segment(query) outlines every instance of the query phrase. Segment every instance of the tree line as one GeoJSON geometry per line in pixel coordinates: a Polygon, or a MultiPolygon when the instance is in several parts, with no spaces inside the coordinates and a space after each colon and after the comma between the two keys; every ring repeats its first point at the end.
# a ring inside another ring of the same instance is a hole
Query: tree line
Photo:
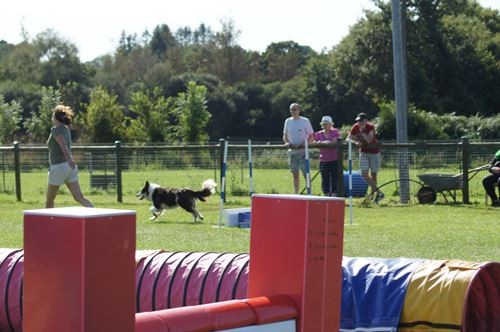
{"type": "MultiPolygon", "coordinates": [[[[165,142],[169,143],[204,142],[222,137],[248,137],[264,140],[280,138],[284,119],[289,116],[288,107],[291,102],[301,102],[304,115],[310,118],[315,129],[323,115],[331,115],[337,126],[350,126],[357,112],[365,112],[377,122],[380,136],[386,139],[395,138],[391,19],[390,1],[373,0],[377,9],[366,11],[342,41],[327,51],[316,52],[308,46],[291,41],[272,42],[262,53],[243,49],[238,43],[239,32],[231,20],[223,21],[217,31],[202,23],[196,28],[185,26],[174,31],[166,24],[159,24],[152,30],[139,34],[123,32],[115,51],[85,63],[79,59],[77,46],[49,29],[32,38],[24,31],[24,41],[15,45],[0,40],[0,143],[10,143],[14,138],[28,142],[44,142],[49,134],[51,106],[61,102],[72,107],[77,114],[73,128],[76,139],[87,142],[165,142]]],[[[457,138],[464,135],[479,139],[498,138],[500,130],[500,17],[498,12],[468,0],[405,0],[409,99],[410,103],[408,130],[410,139],[436,139],[457,138]]]]}

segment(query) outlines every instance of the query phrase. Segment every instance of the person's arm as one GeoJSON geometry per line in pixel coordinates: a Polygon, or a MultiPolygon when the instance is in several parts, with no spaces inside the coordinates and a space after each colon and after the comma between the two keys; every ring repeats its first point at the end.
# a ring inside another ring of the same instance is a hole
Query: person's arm
{"type": "Polygon", "coordinates": [[[488,170],[493,174],[500,174],[500,161],[496,161],[498,162],[492,162],[491,165],[488,170]]]}
{"type": "MultiPolygon", "coordinates": [[[[287,133],[286,132],[286,131],[283,134],[283,141],[285,146],[290,146],[290,145],[287,133]]],[[[286,129],[286,127],[284,128],[286,129]]]]}
{"type": "Polygon", "coordinates": [[[490,170],[491,173],[496,174],[500,174],[500,167],[492,167],[490,170]]]}
{"type": "Polygon", "coordinates": [[[308,143],[314,143],[314,131],[311,124],[309,119],[307,119],[306,130],[307,137],[308,143]]]}
{"type": "Polygon", "coordinates": [[[319,137],[319,133],[321,132],[315,132],[317,133],[313,133],[314,143],[321,143],[321,141],[319,137]]]}
{"type": "Polygon", "coordinates": [[[314,137],[314,133],[312,133],[308,135],[308,143],[314,143],[315,139],[314,137]]]}
{"type": "Polygon", "coordinates": [[[59,134],[54,137],[57,142],[58,143],[63,154],[70,167],[73,168],[75,167],[75,163],[70,152],[68,148],[65,140],[62,134],[59,134]]]}
{"type": "Polygon", "coordinates": [[[374,139],[375,135],[375,129],[374,127],[370,128],[369,132],[367,133],[364,132],[366,124],[360,127],[360,133],[366,143],[367,144],[371,143],[374,139]]]}
{"type": "Polygon", "coordinates": [[[289,142],[287,134],[287,124],[288,120],[285,120],[283,132],[283,141],[285,145],[289,145],[289,142]]]}
{"type": "Polygon", "coordinates": [[[335,131],[334,132],[335,134],[330,142],[332,143],[336,143],[338,139],[339,137],[340,139],[340,134],[338,130],[334,129],[331,129],[335,131]]]}
{"type": "Polygon", "coordinates": [[[356,124],[351,129],[347,137],[347,140],[349,140],[355,143],[356,145],[361,144],[361,143],[358,136],[355,134],[354,133],[356,124]]]}

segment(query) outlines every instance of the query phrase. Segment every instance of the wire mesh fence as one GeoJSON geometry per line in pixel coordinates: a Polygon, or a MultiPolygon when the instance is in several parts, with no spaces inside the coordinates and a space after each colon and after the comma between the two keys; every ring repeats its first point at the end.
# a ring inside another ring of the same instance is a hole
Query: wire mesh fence
{"type": "MultiPolygon", "coordinates": [[[[153,145],[143,146],[123,144],[105,145],[75,145],[71,149],[79,168],[80,184],[84,193],[104,192],[116,196],[118,201],[135,195],[146,180],[170,187],[189,187],[198,188],[205,178],[214,178],[219,183],[221,174],[222,150],[222,141],[201,145],[182,145],[175,146],[153,145]]],[[[403,145],[389,142],[381,142],[382,167],[378,174],[378,182],[389,201],[399,202],[401,193],[401,178],[409,178],[409,202],[417,202],[417,192],[424,186],[430,186],[418,176],[425,174],[448,175],[463,179],[464,167],[467,174],[467,195],[462,192],[463,182],[459,189],[437,190],[437,200],[444,202],[463,202],[468,194],[471,202],[484,202],[485,196],[481,180],[487,174],[474,169],[489,162],[500,146],[500,142],[472,142],[465,147],[463,141],[449,142],[416,142],[403,145]],[[406,156],[407,173],[401,174],[401,156],[406,156]]],[[[17,195],[20,200],[29,195],[44,195],[47,186],[48,151],[45,145],[0,146],[0,192],[17,195]]],[[[253,191],[261,193],[293,193],[292,178],[288,169],[288,152],[281,142],[254,142],[251,150],[253,191]]],[[[229,142],[228,147],[226,179],[226,196],[245,196],[250,194],[250,179],[249,151],[247,142],[229,142]]],[[[312,194],[320,195],[319,151],[316,147],[310,149],[312,194]]],[[[339,148],[342,168],[346,170],[348,163],[347,145],[343,143],[339,148]]],[[[359,168],[359,154],[353,149],[352,163],[355,174],[359,168]]],[[[300,186],[306,186],[303,177],[300,186]]]]}

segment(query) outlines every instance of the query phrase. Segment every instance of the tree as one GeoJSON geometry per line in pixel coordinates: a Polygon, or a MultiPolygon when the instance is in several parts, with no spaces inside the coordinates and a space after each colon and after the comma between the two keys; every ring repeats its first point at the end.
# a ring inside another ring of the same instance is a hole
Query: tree
{"type": "Polygon", "coordinates": [[[117,102],[117,95],[110,95],[103,87],[98,87],[91,92],[89,104],[85,115],[86,129],[87,129],[86,138],[89,142],[106,143],[110,143],[117,140],[121,140],[125,137],[124,116],[122,112],[122,108],[117,102]]]}
{"type": "Polygon", "coordinates": [[[166,52],[177,45],[177,41],[172,33],[170,29],[165,23],[161,25],[157,25],[153,31],[153,33],[149,45],[151,49],[153,54],[160,58],[164,57],[166,52]]]}
{"type": "MultiPolygon", "coordinates": [[[[409,99],[417,108],[439,114],[452,113],[467,115],[478,114],[495,114],[500,107],[500,87],[497,83],[500,79],[500,67],[497,62],[500,57],[500,41],[497,36],[500,19],[497,11],[482,8],[474,2],[459,0],[442,1],[436,0],[408,0],[407,5],[406,27],[409,99]]],[[[331,53],[336,73],[336,82],[347,88],[345,96],[341,96],[341,101],[351,95],[363,97],[369,103],[360,103],[356,109],[350,106],[346,111],[353,115],[362,110],[368,110],[380,100],[394,100],[391,36],[391,10],[389,1],[375,1],[380,10],[367,12],[364,18],[353,26],[349,34],[331,53]]]]}
{"type": "Polygon", "coordinates": [[[94,73],[91,68],[81,63],[78,54],[78,49],[73,43],[60,37],[57,33],[49,29],[37,35],[32,44],[36,49],[38,53],[38,61],[40,64],[41,76],[40,83],[45,86],[57,86],[59,83],[63,85],[69,82],[76,82],[82,86],[88,86],[94,73]]]}
{"type": "Polygon", "coordinates": [[[265,52],[262,55],[261,60],[266,82],[281,81],[286,81],[297,75],[301,67],[306,64],[309,57],[316,53],[309,47],[300,45],[293,41],[284,41],[282,42],[272,43],[267,47],[265,52]]]}
{"type": "Polygon", "coordinates": [[[233,21],[230,20],[221,22],[222,26],[222,31],[216,33],[214,39],[212,64],[211,64],[213,69],[209,71],[216,75],[227,84],[232,85],[240,81],[246,80],[256,68],[256,64],[251,62],[252,57],[242,48],[236,43],[240,34],[240,31],[236,29],[233,21]]]}
{"type": "Polygon", "coordinates": [[[15,132],[20,129],[19,125],[22,119],[22,108],[20,104],[15,101],[9,103],[5,102],[4,96],[0,94],[0,143],[3,144],[12,143],[12,138],[15,132]]]}
{"type": "Polygon", "coordinates": [[[303,89],[303,108],[309,110],[312,123],[318,123],[323,115],[328,115],[333,116],[336,125],[344,123],[348,120],[343,112],[338,109],[338,104],[337,99],[339,98],[337,92],[342,86],[339,84],[335,84],[336,80],[336,72],[328,56],[324,55],[313,57],[304,68],[305,85],[303,89]]]}
{"type": "Polygon", "coordinates": [[[213,33],[210,27],[205,25],[204,23],[201,23],[198,28],[192,33],[193,43],[202,45],[207,44],[214,38],[213,33]]]}
{"type": "Polygon", "coordinates": [[[9,52],[2,57],[0,65],[0,73],[3,80],[7,80],[28,83],[39,83],[41,79],[41,68],[39,58],[39,54],[37,50],[33,45],[26,41],[24,41],[9,49],[9,52]]]}
{"type": "Polygon", "coordinates": [[[117,53],[121,55],[127,55],[131,53],[133,51],[141,48],[141,44],[138,38],[137,34],[128,34],[124,31],[122,31],[121,36],[119,41],[119,45],[117,49],[117,53]]]}
{"type": "Polygon", "coordinates": [[[393,73],[390,16],[390,10],[383,10],[376,12],[366,12],[366,16],[351,28],[349,35],[345,38],[329,53],[331,64],[329,72],[333,71],[335,75],[331,81],[329,89],[336,101],[333,117],[337,124],[351,123],[357,113],[364,112],[374,117],[377,112],[376,101],[380,99],[394,100],[393,85],[393,73]],[[337,123],[337,114],[341,115],[337,123]]]}
{"type": "Polygon", "coordinates": [[[5,56],[7,56],[14,47],[14,45],[10,44],[7,42],[3,40],[0,40],[0,61],[2,61],[5,56]]]}
{"type": "Polygon", "coordinates": [[[189,143],[204,143],[208,141],[209,137],[206,132],[206,128],[211,115],[207,110],[206,101],[207,88],[204,86],[200,86],[191,80],[188,84],[187,92],[179,94],[176,99],[177,108],[179,116],[179,129],[183,141],[189,143]]]}
{"type": "Polygon", "coordinates": [[[41,104],[37,112],[32,112],[31,117],[26,119],[24,122],[24,126],[33,142],[44,143],[48,139],[52,125],[52,111],[57,105],[61,104],[61,97],[60,92],[52,87],[44,88],[43,86],[42,91],[42,95],[41,104]]]}
{"type": "Polygon", "coordinates": [[[171,138],[176,137],[176,127],[169,122],[177,120],[171,115],[173,107],[171,99],[163,98],[161,89],[155,88],[151,94],[149,91],[140,91],[133,93],[131,97],[132,101],[130,108],[135,114],[135,119],[130,119],[130,124],[127,128],[127,138],[134,141],[141,142],[162,142],[171,138]]]}

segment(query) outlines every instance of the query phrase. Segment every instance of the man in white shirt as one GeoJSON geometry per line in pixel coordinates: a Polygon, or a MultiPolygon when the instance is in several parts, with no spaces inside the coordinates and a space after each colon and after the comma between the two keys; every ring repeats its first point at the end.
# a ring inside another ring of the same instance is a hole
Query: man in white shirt
{"type": "Polygon", "coordinates": [[[310,122],[308,118],[300,116],[301,106],[297,103],[292,103],[290,106],[290,110],[291,116],[285,120],[283,134],[283,140],[286,146],[290,148],[288,151],[289,155],[289,163],[291,172],[293,176],[294,193],[298,195],[300,182],[299,170],[301,170],[305,178],[305,155],[304,144],[307,137],[308,142],[313,142],[313,130],[310,122]]]}

